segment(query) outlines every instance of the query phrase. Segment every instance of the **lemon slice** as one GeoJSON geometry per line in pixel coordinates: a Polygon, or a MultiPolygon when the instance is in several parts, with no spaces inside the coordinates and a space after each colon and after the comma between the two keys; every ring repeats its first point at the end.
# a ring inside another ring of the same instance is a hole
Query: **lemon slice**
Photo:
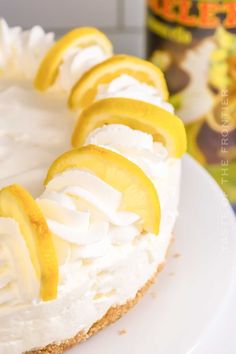
{"type": "Polygon", "coordinates": [[[155,141],[159,141],[163,142],[171,156],[179,158],[186,152],[186,135],[184,125],[178,117],[171,113],[157,106],[141,101],[125,98],[108,98],[96,102],[83,111],[82,112],[79,118],[72,137],[72,145],[75,147],[79,147],[84,145],[86,139],[90,132],[97,128],[107,124],[121,124],[126,125],[133,129],[140,130],[148,133],[152,135],[155,141]]]}
{"type": "Polygon", "coordinates": [[[116,55],[98,64],[84,74],[72,89],[68,102],[68,104],[71,109],[83,109],[92,103],[95,99],[99,85],[106,84],[123,74],[126,74],[132,76],[141,82],[156,87],[160,94],[164,100],[168,100],[168,92],[166,82],[162,71],[157,67],[151,63],[139,58],[125,55],[116,55]]]}
{"type": "Polygon", "coordinates": [[[44,91],[50,87],[55,81],[57,77],[59,67],[63,59],[63,56],[68,49],[73,46],[82,47],[87,47],[96,44],[100,46],[103,50],[106,55],[112,55],[112,45],[108,38],[100,31],[95,28],[85,27],[83,28],[78,28],[71,31],[57,41],[48,52],[42,61],[39,68],[35,78],[34,83],[35,88],[41,91],[44,91]]]}
{"type": "Polygon", "coordinates": [[[40,279],[41,285],[41,297],[43,301],[53,300],[57,297],[58,277],[58,266],[57,259],[51,233],[50,232],[44,217],[40,209],[35,201],[29,193],[25,189],[18,185],[14,184],[6,187],[0,190],[0,217],[8,217],[14,219],[18,224],[23,237],[29,250],[30,257],[37,274],[40,279]]]}
{"type": "Polygon", "coordinates": [[[71,169],[76,168],[88,170],[119,191],[123,194],[123,197],[121,209],[135,213],[140,216],[142,223],[142,227],[145,231],[158,234],[160,221],[160,205],[158,196],[155,188],[153,184],[143,171],[135,164],[121,155],[110,150],[93,145],[89,145],[78,149],[69,151],[59,157],[52,165],[49,169],[45,182],[46,184],[56,175],[61,173],[67,169],[71,169]]]}

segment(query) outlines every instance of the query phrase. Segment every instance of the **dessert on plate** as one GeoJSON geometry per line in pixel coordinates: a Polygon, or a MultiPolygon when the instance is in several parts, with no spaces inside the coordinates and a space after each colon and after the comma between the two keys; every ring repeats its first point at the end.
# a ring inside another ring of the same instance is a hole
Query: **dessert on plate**
{"type": "Polygon", "coordinates": [[[181,170],[181,158],[186,149],[186,137],[182,122],[174,113],[173,108],[168,102],[168,93],[165,80],[161,71],[153,65],[141,59],[125,55],[113,55],[111,43],[104,34],[94,28],[81,28],[73,30],[55,42],[53,33],[46,33],[39,26],[25,32],[19,27],[11,28],[1,19],[0,26],[0,141],[1,170],[0,175],[0,354],[41,353],[61,353],[73,345],[82,341],[119,318],[131,308],[142,296],[164,264],[178,212],[179,186],[181,170]]]}

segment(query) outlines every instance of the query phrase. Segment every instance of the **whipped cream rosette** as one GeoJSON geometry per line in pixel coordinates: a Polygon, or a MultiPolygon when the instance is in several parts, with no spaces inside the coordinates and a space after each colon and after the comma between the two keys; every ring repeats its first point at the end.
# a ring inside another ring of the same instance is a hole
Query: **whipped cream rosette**
{"type": "Polygon", "coordinates": [[[135,303],[164,262],[178,212],[179,187],[181,168],[181,158],[186,148],[185,132],[181,121],[174,115],[172,106],[167,102],[168,94],[163,74],[151,64],[137,58],[126,56],[112,56],[112,46],[104,34],[93,28],[74,29],[55,43],[53,34],[46,34],[39,26],[25,32],[18,28],[9,28],[3,19],[0,23],[1,68],[0,87],[0,157],[1,161],[0,184],[0,262],[0,354],[39,353],[61,352],[117,319],[135,303]]]}

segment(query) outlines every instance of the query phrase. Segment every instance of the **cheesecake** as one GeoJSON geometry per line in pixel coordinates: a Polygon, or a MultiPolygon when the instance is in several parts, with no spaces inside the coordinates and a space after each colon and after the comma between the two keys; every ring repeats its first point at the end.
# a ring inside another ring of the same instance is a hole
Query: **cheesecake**
{"type": "Polygon", "coordinates": [[[186,137],[184,127],[168,100],[168,92],[164,76],[158,68],[142,59],[126,55],[114,55],[111,42],[104,34],[95,28],[87,27],[74,29],[56,41],[53,33],[46,33],[39,25],[25,32],[19,27],[9,27],[5,20],[0,20],[0,158],[1,162],[0,181],[0,354],[41,353],[60,353],[86,339],[102,328],[117,320],[137,302],[152,283],[165,262],[178,212],[181,171],[181,159],[186,150],[186,137]]]}

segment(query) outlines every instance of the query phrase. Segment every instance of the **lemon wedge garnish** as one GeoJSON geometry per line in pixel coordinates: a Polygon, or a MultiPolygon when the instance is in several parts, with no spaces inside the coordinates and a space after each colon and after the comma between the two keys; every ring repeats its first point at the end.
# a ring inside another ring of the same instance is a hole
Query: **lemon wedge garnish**
{"type": "Polygon", "coordinates": [[[96,44],[100,46],[103,50],[106,55],[112,55],[112,45],[108,38],[100,31],[95,28],[91,27],[85,27],[81,28],[78,28],[71,31],[58,40],[49,50],[46,55],[43,59],[37,72],[34,80],[34,84],[35,88],[41,91],[47,90],[55,81],[57,77],[60,64],[63,60],[63,56],[68,49],[73,46],[82,48],[90,46],[96,44]]]}
{"type": "Polygon", "coordinates": [[[178,117],[171,113],[157,106],[141,101],[125,98],[108,98],[96,102],[83,111],[82,112],[79,118],[72,137],[72,145],[75,147],[79,147],[83,146],[89,133],[97,128],[107,124],[121,124],[126,125],[133,129],[139,130],[153,135],[154,141],[161,141],[166,147],[170,155],[171,156],[179,158],[186,152],[186,135],[184,125],[178,117]]]}
{"type": "Polygon", "coordinates": [[[135,78],[141,82],[157,88],[161,96],[164,100],[168,100],[168,92],[166,82],[162,71],[157,67],[151,63],[139,58],[125,55],[116,55],[98,64],[84,74],[73,87],[69,97],[68,104],[71,109],[83,109],[91,104],[95,99],[99,85],[107,84],[124,73],[135,78]]]}
{"type": "Polygon", "coordinates": [[[50,231],[43,215],[37,204],[33,198],[25,189],[18,185],[14,184],[6,187],[0,190],[0,216],[14,219],[18,223],[19,228],[28,248],[31,260],[37,275],[40,279],[41,297],[43,301],[53,300],[57,297],[58,279],[58,267],[57,258],[50,231]]]}
{"type": "Polygon", "coordinates": [[[143,230],[156,234],[159,232],[160,216],[160,204],[156,189],[151,181],[141,169],[135,164],[121,155],[110,150],[93,145],[89,145],[78,149],[72,150],[61,155],[52,165],[49,169],[45,182],[47,184],[55,175],[59,174],[68,169],[72,169],[77,168],[86,170],[94,174],[108,184],[122,193],[123,194],[121,209],[127,211],[135,213],[140,216],[143,230]]]}

